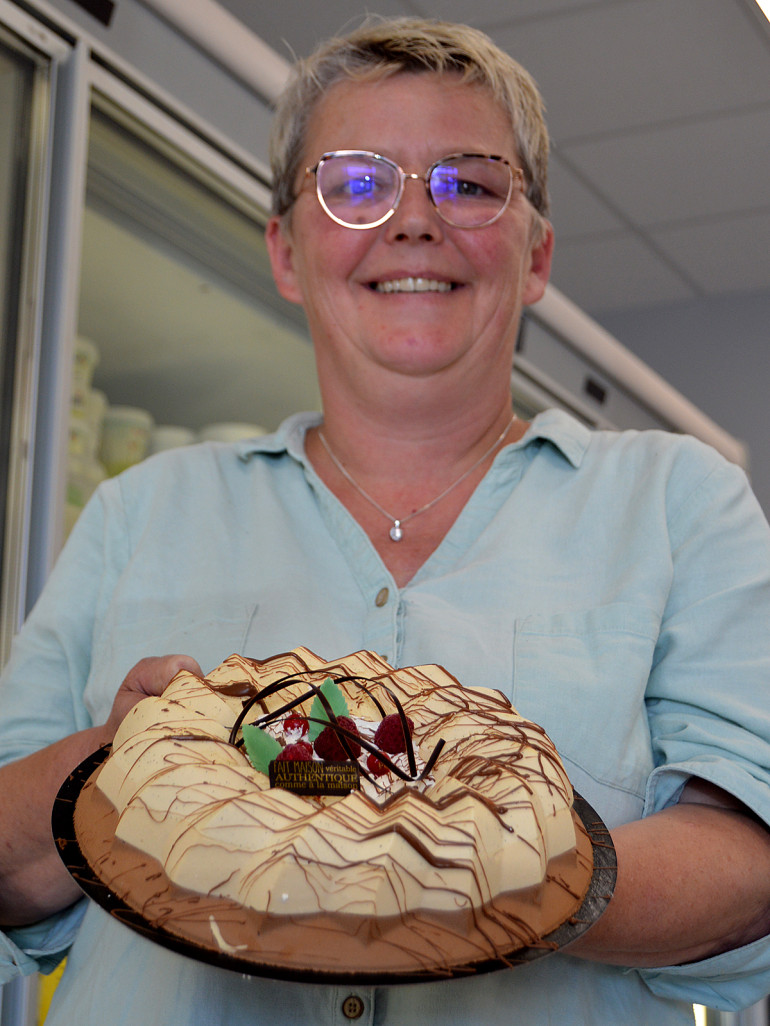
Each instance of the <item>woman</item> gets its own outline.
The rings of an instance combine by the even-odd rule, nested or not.
[[[747,1004],[769,990],[770,862],[768,778],[770,725],[760,696],[770,661],[765,627],[770,598],[769,533],[741,473],[698,443],[657,433],[592,434],[563,414],[548,412],[529,425],[512,416],[509,382],[520,311],[541,296],[549,273],[553,235],[546,217],[546,138],[538,95],[528,75],[480,34],[461,27],[406,20],[378,24],[331,43],[298,69],[276,118],[274,161],[276,207],[266,235],[279,290],[306,310],[317,358],[324,414],[292,417],[275,436],[238,446],[206,446],[157,458],[109,483],[83,515],[43,597],[18,641],[4,681],[4,794],[13,795],[3,826],[4,920],[10,961],[47,964],[75,940],[50,1022],[333,1023],[357,1016],[370,1023],[671,1024],[692,1021],[691,1002]],[[249,980],[172,955],[117,926],[94,907],[65,910],[77,896],[42,829],[58,783],[72,766],[112,734],[128,708],[144,694],[160,692],[178,665],[213,667],[233,650],[264,657],[299,643],[329,657],[369,647],[399,665],[439,661],[464,682],[500,688],[554,737],[573,781],[612,829],[620,863],[617,889],[606,915],[566,954],[477,978],[404,987],[343,988]],[[187,652],[187,657],[136,660],[152,650]]]

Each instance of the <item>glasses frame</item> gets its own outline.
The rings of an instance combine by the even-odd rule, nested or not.
[[[366,230],[380,226],[392,217],[396,211],[403,195],[407,179],[423,181],[429,200],[441,219],[452,227],[467,229],[475,229],[489,226],[499,219],[507,208],[514,190],[524,192],[524,173],[522,169],[511,165],[509,160],[499,155],[478,153],[468,153],[460,152],[449,154],[433,162],[423,174],[405,172],[395,161],[373,151],[357,150],[337,150],[323,153],[315,165],[305,169],[305,177],[313,176],[315,180],[315,192],[322,209],[336,224],[356,230]],[[336,157],[360,157],[382,161],[393,169],[399,175],[399,183],[396,197],[387,213],[373,222],[364,224],[353,224],[345,221],[332,212],[322,194],[319,186],[318,173],[323,164]],[[460,158],[480,158],[499,162],[507,167],[509,174],[509,185],[506,197],[499,211],[491,218],[477,225],[459,225],[447,218],[434,198],[430,188],[430,179],[436,168],[445,163]]]

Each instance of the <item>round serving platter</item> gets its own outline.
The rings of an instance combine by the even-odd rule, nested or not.
[[[218,967],[257,976],[306,982],[330,983],[387,984],[413,983],[482,973],[524,965],[553,953],[569,945],[589,929],[603,914],[613,893],[617,872],[616,856],[609,830],[595,811],[581,796],[575,794],[574,811],[589,837],[593,858],[593,874],[582,905],[565,922],[534,945],[499,952],[501,957],[448,966],[445,962],[431,966],[429,962],[415,971],[383,972],[370,969],[315,969],[311,966],[282,965],[261,959],[259,950],[250,950],[247,954],[207,946],[173,932],[169,927],[148,922],[139,905],[132,905],[130,897],[117,896],[102,879],[81,848],[76,829],[75,809],[82,792],[110,752],[108,747],[99,750],[84,760],[69,776],[59,790],[52,812],[52,831],[60,856],[66,868],[85,894],[117,920],[148,939],[170,950]]]

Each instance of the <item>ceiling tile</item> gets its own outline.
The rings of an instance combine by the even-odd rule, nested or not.
[[[768,173],[768,154],[770,150],[770,110],[769,106],[751,113],[707,119],[615,137],[598,142],[566,148],[568,158],[590,179],[609,202],[624,210],[632,222],[642,226],[723,213],[731,213],[770,206],[770,177]]]
[[[767,288],[770,281],[770,209],[761,214],[750,214],[654,232],[652,236],[657,246],[679,265],[687,268],[688,275],[706,293],[715,295],[733,292],[747,292]]]
[[[584,9],[508,28],[498,24],[494,33],[496,41],[520,60],[536,77],[547,103],[551,133],[559,142],[680,119],[770,101],[770,66],[766,41],[734,3],[723,0],[634,0],[613,5]]]
[[[552,280],[554,285],[574,302],[588,312],[607,311],[640,305],[672,302],[693,298],[693,290],[631,232],[599,238],[591,238],[556,246]]]
[[[554,153],[551,158],[549,172],[549,188],[552,217],[558,240],[568,239],[622,229],[624,226],[621,220],[596,196],[590,183],[584,181],[561,162],[558,153]]]
[[[471,8],[466,0],[418,0],[413,6],[426,16],[462,22],[479,26],[494,26],[526,19],[576,11],[585,8],[595,8],[602,5],[601,0],[509,0],[503,5],[500,0],[474,0]],[[618,0],[603,0],[603,6],[618,2]]]
[[[356,0],[324,0],[323,5],[305,0],[280,0],[274,3],[256,3],[252,0],[219,0],[220,4],[259,36],[281,56],[290,61],[294,55],[302,57],[308,54],[324,39],[354,29],[370,11],[386,17],[402,16],[414,13],[408,0],[377,0],[376,4],[369,6]]]

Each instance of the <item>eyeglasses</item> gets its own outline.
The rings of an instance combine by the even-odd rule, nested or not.
[[[501,216],[509,201],[515,187],[524,190],[524,171],[514,167],[502,156],[461,153],[451,154],[433,163],[423,175],[406,172],[392,160],[370,151],[339,150],[324,153],[314,167],[306,168],[306,175],[314,175],[318,200],[325,211],[337,224],[354,229],[366,229],[379,226],[394,214],[401,199],[407,179],[423,180],[433,206],[444,221],[453,227],[478,228],[491,224]]]

